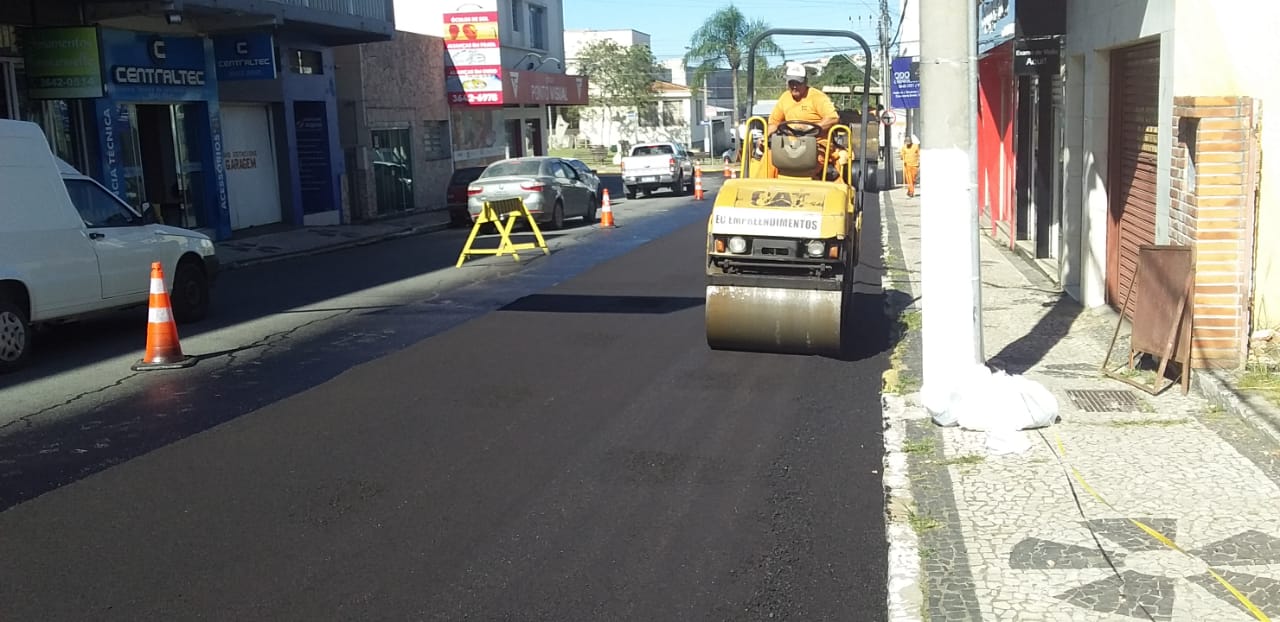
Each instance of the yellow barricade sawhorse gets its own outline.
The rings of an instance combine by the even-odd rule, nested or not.
[[[456,267],[461,267],[469,255],[512,255],[515,260],[519,261],[518,250],[541,249],[545,255],[549,255],[549,248],[536,222],[520,198],[514,198],[486,202],[473,227],[458,259]],[[482,249],[472,248],[481,227],[488,223],[493,223],[501,236],[498,248]],[[522,216],[529,224],[537,242],[512,243],[511,233],[516,223]]]

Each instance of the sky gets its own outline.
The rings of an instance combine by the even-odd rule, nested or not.
[[[730,0],[563,0],[565,29],[633,29],[651,36],[651,48],[659,61],[682,57],[693,33],[715,11],[730,4]],[[874,52],[878,53],[877,25],[879,14],[879,0],[733,0],[733,4],[749,19],[762,19],[774,28],[794,28],[851,30],[863,37]],[[790,57],[804,60],[859,47],[848,38],[826,37],[815,39],[792,35],[774,38]],[[889,0],[890,12],[900,10],[900,0]],[[898,15],[893,15],[893,25],[897,27]]]

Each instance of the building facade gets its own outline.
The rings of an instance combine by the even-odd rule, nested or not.
[[[332,46],[389,38],[395,18],[389,0],[370,0],[325,10],[287,3],[246,0],[185,0],[164,5],[129,6],[105,2],[54,0],[38,3],[4,3],[0,8],[0,115],[39,122],[57,153],[138,208],[153,208],[163,221],[203,231],[224,240],[237,230],[274,223],[298,225],[340,223],[340,190],[345,171],[338,142]]]
[[[348,172],[348,212],[352,220],[365,220],[428,209],[444,209],[447,183],[454,169],[448,100],[445,96],[444,46],[442,38],[398,31],[391,41],[343,47],[336,50],[340,135]]]
[[[1144,3],[1115,3],[1081,0],[1068,4],[1066,48],[1064,52],[1063,185],[1067,256],[1060,273],[1065,289],[1088,305],[1123,305],[1136,268],[1138,248],[1144,244],[1171,244],[1192,247],[1195,257],[1193,364],[1200,367],[1235,367],[1245,362],[1251,330],[1280,324],[1280,275],[1277,270],[1275,245],[1262,242],[1274,238],[1280,229],[1280,205],[1264,190],[1276,180],[1276,163],[1264,164],[1261,154],[1276,143],[1276,129],[1264,130],[1262,102],[1277,100],[1267,57],[1258,46],[1280,26],[1280,8],[1262,0],[1227,6],[1199,0],[1154,0]]]
[[[424,3],[413,0],[396,0],[398,29],[440,38],[445,42],[446,87],[449,97],[454,157],[457,167],[481,165],[506,157],[546,154],[556,107],[581,105],[587,98],[585,79],[566,74],[562,0],[484,0],[477,2]]]

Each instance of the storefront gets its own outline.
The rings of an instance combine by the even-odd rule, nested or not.
[[[137,32],[102,29],[100,33],[106,95],[94,101],[93,110],[98,130],[99,178],[108,188],[136,207],[157,206],[165,224],[212,231],[219,239],[229,235],[231,223],[224,165],[216,77],[210,41],[200,37],[176,37]]]
[[[506,157],[508,140],[506,134],[505,117],[501,108],[489,107],[455,106],[450,107],[450,119],[454,166],[460,168],[483,166]]]
[[[0,50],[0,100],[4,101],[0,116],[34,122],[41,126],[55,155],[82,170],[91,171],[97,168],[91,157],[96,131],[89,116],[89,101],[103,95],[102,71],[97,28],[90,27],[25,28],[0,27],[3,50]]]
[[[247,33],[231,36],[213,37],[213,45],[221,105],[224,159],[232,231],[281,222],[283,218],[279,158],[276,137],[278,123],[274,117],[276,106],[264,101],[241,101],[237,98],[229,98],[224,91],[237,82],[257,86],[278,77],[273,37],[268,33]]]
[[[1119,311],[1131,283],[1136,276],[1139,251],[1142,246],[1157,243],[1158,177],[1160,73],[1160,39],[1149,41],[1111,51],[1108,150],[1109,158],[1108,193],[1106,301]],[[1134,309],[1131,303],[1123,312],[1132,317]]]
[[[1017,83],[1012,71],[1012,41],[984,52],[979,61],[979,115],[977,129],[979,210],[990,236],[1014,247],[1017,222],[1014,187],[1016,175],[1015,158],[1015,119],[1017,111]]]
[[[1061,233],[1061,193],[1060,146],[1056,118],[1061,115],[1060,43],[1065,24],[1065,12],[1060,3],[1049,0],[1013,0],[981,4],[980,23],[978,158],[980,209],[992,237],[1040,262],[1051,278],[1059,279],[1063,240]]]
[[[508,157],[545,155],[548,145],[547,132],[550,106],[582,106],[588,104],[587,78],[583,76],[507,70],[503,86],[504,119]]]
[[[229,192],[234,200],[233,229],[283,222],[294,225],[326,225],[342,223],[341,190],[346,171],[337,129],[336,78],[333,50],[304,35],[259,31],[213,36],[213,49],[218,71],[218,95],[223,113],[224,149],[227,153]]]

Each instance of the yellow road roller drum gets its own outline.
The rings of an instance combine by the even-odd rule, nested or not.
[[[746,122],[747,142],[739,152],[741,176],[726,181],[716,196],[708,223],[706,243],[706,339],[710,348],[782,353],[840,355],[845,349],[846,307],[851,299],[861,225],[860,185],[871,180],[867,167],[867,105],[864,98],[858,136],[850,125],[837,124],[823,132],[823,126],[803,121],[783,121],[772,135],[766,136],[769,124],[763,117],[753,117]],[[849,36],[867,47],[861,37],[846,31],[771,29],[762,34],[751,43],[751,59],[762,39],[778,34]],[[752,94],[754,62],[748,62],[748,92]]]
[[[706,308],[706,336],[711,348],[776,352],[835,354],[841,350],[841,325],[846,295],[856,261],[857,230],[852,188],[843,184],[822,181],[748,178],[729,180],[718,194],[709,221],[708,234]]]

